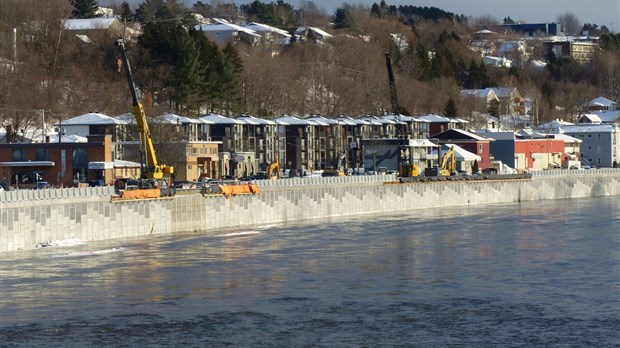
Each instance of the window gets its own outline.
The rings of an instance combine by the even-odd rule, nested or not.
[[[13,152],[13,161],[24,161],[26,160],[25,155],[25,150],[23,149],[14,149]]]
[[[74,148],[73,151],[73,166],[76,167],[87,167],[88,165],[88,154],[86,148],[80,148]]]
[[[37,148],[35,154],[35,160],[38,161],[45,161],[49,160],[48,150],[44,148]]]

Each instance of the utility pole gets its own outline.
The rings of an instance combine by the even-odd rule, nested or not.
[[[13,67],[14,73],[17,69],[17,29],[15,28],[13,28]]]

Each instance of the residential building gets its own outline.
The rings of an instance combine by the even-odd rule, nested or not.
[[[68,32],[77,36],[82,42],[90,43],[98,39],[114,38],[123,37],[125,26],[117,18],[112,18],[98,17],[100,18],[76,19],[68,19],[64,21],[65,28]]]
[[[444,132],[451,129],[463,129],[468,122],[469,121],[458,118],[447,117],[434,114],[430,114],[428,115],[415,117],[423,122],[428,122],[428,133],[430,138],[435,138],[437,134]]]
[[[292,36],[286,31],[275,27],[260,23],[252,22],[243,27],[254,31],[261,36],[261,45],[272,48],[288,45]]]
[[[483,113],[488,113],[496,107],[499,113],[499,108],[500,100],[492,89],[465,89],[460,92],[461,99],[465,102],[466,106],[473,112]]]
[[[262,37],[254,30],[231,23],[223,19],[219,19],[215,18],[211,24],[200,25],[196,25],[195,29],[204,33],[208,38],[217,43],[223,45],[230,43],[237,44],[235,43],[244,42],[251,45],[255,45],[259,43]]]
[[[557,132],[569,135],[582,141],[580,149],[582,158],[587,160],[592,165],[598,167],[618,167],[620,162],[620,128],[613,124],[580,124],[574,125],[562,126]]]
[[[0,143],[0,178],[4,181],[10,181],[12,186],[23,188],[33,188],[38,181],[46,181],[51,185],[59,187],[70,187],[93,180],[102,180],[107,183],[113,180],[112,135],[88,135],[88,142],[72,143],[65,142],[43,143]]]
[[[284,115],[274,120],[277,126],[277,141],[279,149],[280,168],[299,171],[300,173],[311,171],[323,165],[316,156],[314,148],[313,141],[315,137],[314,133],[315,129],[313,121],[304,120],[294,116]]]
[[[591,61],[594,55],[599,47],[597,43],[591,40],[585,41],[578,41],[571,39],[566,39],[561,41],[555,41],[545,42],[544,44],[549,52],[553,54],[557,57],[569,57],[574,59],[578,62],[583,63]]]
[[[276,158],[276,146],[275,139],[276,129],[274,121],[260,118],[245,114],[243,114],[235,118],[238,121],[242,122],[242,128],[244,136],[242,149],[247,152],[253,152],[256,162],[251,165],[256,168],[261,172],[266,172],[268,167]]]
[[[475,133],[460,129],[450,129],[431,136],[436,139],[438,145],[450,144],[454,144],[480,157],[478,164],[480,170],[490,167],[490,143],[494,141],[494,139],[485,137]]]
[[[515,142],[515,169],[519,172],[534,170],[543,170],[547,169],[560,168],[564,159],[564,141],[556,139],[550,135],[544,138],[518,138]]]

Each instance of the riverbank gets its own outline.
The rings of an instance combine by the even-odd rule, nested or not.
[[[474,181],[402,183],[385,183],[380,181],[360,182],[349,184],[335,180],[328,184],[315,185],[263,186],[260,194],[235,196],[227,198],[220,195],[204,195],[196,194],[149,200],[114,201],[107,196],[2,202],[0,209],[0,252],[4,252],[35,248],[37,244],[74,238],[84,242],[117,238],[191,231],[215,231],[220,229],[245,227],[329,217],[404,211],[411,211],[414,215],[416,209],[443,208],[471,205],[602,196],[607,195],[620,195],[620,172],[611,173],[555,176],[536,176],[527,180]]]

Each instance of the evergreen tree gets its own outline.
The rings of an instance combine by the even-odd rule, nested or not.
[[[121,4],[121,10],[120,14],[121,20],[123,20],[129,22],[133,20],[133,15],[129,4],[125,1]]]
[[[72,0],[73,10],[72,14],[74,19],[79,19],[94,18],[102,16],[96,13],[99,7],[97,0]]]
[[[454,118],[458,116],[458,112],[455,101],[452,97],[449,97],[444,110],[444,116],[452,118]]]
[[[373,3],[373,4],[371,7],[370,15],[374,17],[381,18],[382,16],[381,10],[378,4],[377,3]]]
[[[222,51],[223,62],[222,63],[222,71],[220,75],[221,95],[221,101],[225,110],[235,113],[243,111],[242,104],[241,106],[242,95],[241,84],[243,76],[243,62],[240,57],[236,48],[229,42]]]
[[[343,8],[338,8],[332,18],[333,24],[334,29],[343,29],[350,28],[350,24],[348,21],[347,15],[347,11]]]
[[[477,161],[477,159],[475,159],[472,165],[472,172],[473,174],[477,174],[479,171],[479,165]]]

